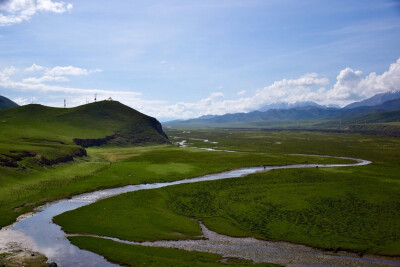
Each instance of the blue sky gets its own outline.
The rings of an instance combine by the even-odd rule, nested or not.
[[[400,1],[311,1],[225,0],[213,1],[110,1],[0,0],[0,94],[23,104],[31,102],[61,107],[66,97],[68,106],[75,106],[92,100],[95,92],[100,100],[110,97],[162,120],[196,117],[206,114],[223,114],[229,112],[247,112],[274,102],[314,101],[318,103],[344,105],[382,92],[400,90]]]

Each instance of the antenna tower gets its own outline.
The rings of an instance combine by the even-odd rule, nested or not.
[[[66,99],[64,99],[64,108],[66,108]]]

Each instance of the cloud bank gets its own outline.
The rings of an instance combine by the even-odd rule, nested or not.
[[[150,115],[161,119],[166,118],[179,118],[183,119],[197,117],[208,114],[219,114],[254,111],[265,105],[278,102],[285,102],[292,103],[300,101],[313,101],[319,104],[332,104],[343,106],[352,102],[361,100],[383,92],[400,90],[400,57],[396,62],[390,65],[387,71],[381,74],[373,72],[365,76],[361,70],[354,70],[348,67],[340,71],[331,87],[328,77],[320,77],[317,73],[308,73],[297,78],[279,80],[261,89],[236,92],[236,99],[227,99],[223,93],[219,92],[212,93],[207,97],[195,102],[184,102],[170,103],[166,101],[154,99],[150,100],[144,98],[141,92],[92,89],[86,89],[70,87],[64,84],[69,81],[69,77],[85,76],[101,72],[100,68],[91,70],[72,66],[58,66],[50,68],[34,64],[23,70],[19,70],[13,67],[9,67],[0,72],[0,88],[12,90],[14,94],[24,94],[28,92],[37,98],[43,104],[57,106],[61,106],[65,96],[69,106],[84,104],[87,99],[93,99],[94,94],[98,94],[98,99],[105,99],[111,96],[112,98]],[[30,100],[19,96],[14,98],[17,103],[22,104],[28,103]],[[23,75],[28,76],[16,82],[13,77]],[[249,97],[242,97],[245,93]]]
[[[33,16],[38,13],[43,12],[59,13],[63,13],[72,9],[72,4],[61,1],[43,0],[0,0],[0,26],[8,26],[26,21],[27,21]]]
[[[75,76],[88,75],[92,73],[100,72],[103,70],[99,69],[89,70],[72,66],[58,66],[51,68],[47,68],[39,65],[33,64],[32,66],[25,69],[25,72],[33,72],[36,74],[41,73],[44,75],[40,77],[29,77],[22,80],[23,83],[32,83],[37,84],[47,82],[66,82],[70,80],[64,76]]]

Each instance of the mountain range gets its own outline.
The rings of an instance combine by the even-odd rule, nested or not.
[[[335,105],[330,105],[326,106],[320,105],[314,102],[310,101],[302,101],[298,102],[292,103],[283,102],[279,102],[266,105],[258,109],[257,111],[261,111],[262,112],[267,111],[273,109],[288,109],[304,107],[315,107],[324,109],[327,108],[340,108],[339,106]]]
[[[400,91],[396,91],[392,92],[388,92],[374,95],[374,96],[361,101],[352,103],[344,107],[345,109],[349,109],[364,106],[373,106],[377,105],[382,104],[387,101],[400,98]]]
[[[265,106],[259,110],[246,113],[237,113],[221,115],[211,115],[203,116],[199,118],[182,121],[175,121],[164,124],[171,126],[175,126],[180,125],[180,127],[199,126],[208,126],[210,127],[218,125],[243,125],[247,123],[266,122],[288,121],[311,120],[340,120],[351,119],[372,114],[396,111],[400,110],[400,91],[395,92],[390,92],[376,95],[362,101],[353,103],[343,108],[324,106],[319,105],[313,102],[298,102],[293,104],[283,103],[277,103]],[[392,118],[395,122],[397,120],[392,113]]]

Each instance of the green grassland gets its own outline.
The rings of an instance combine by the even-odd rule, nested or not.
[[[304,244],[329,250],[347,250],[363,253],[390,255],[400,255],[400,154],[400,139],[353,134],[337,134],[306,132],[298,132],[210,130],[191,130],[190,133],[179,131],[169,131],[169,136],[180,136],[186,138],[203,138],[218,142],[217,145],[194,140],[190,140],[193,145],[206,147],[215,145],[219,148],[239,150],[244,153],[207,152],[203,162],[197,158],[191,163],[187,154],[184,160],[176,161],[177,155],[169,156],[171,152],[155,151],[130,158],[125,154],[126,158],[117,164],[140,162],[142,170],[153,164],[159,169],[163,162],[177,164],[175,175],[182,172],[190,173],[190,168],[180,168],[189,161],[192,167],[200,166],[209,170],[218,165],[224,165],[230,168],[236,164],[233,157],[244,155],[248,162],[258,165],[262,157],[276,156],[277,160],[287,154],[296,153],[324,154],[356,157],[374,161],[368,166],[306,169],[278,170],[237,178],[191,184],[185,184],[152,190],[133,192],[100,201],[91,205],[59,215],[54,220],[68,232],[96,234],[137,241],[167,239],[198,238],[200,231],[199,226],[190,219],[202,220],[207,227],[217,232],[233,236],[250,236],[270,240],[281,240]],[[189,149],[193,155],[201,155],[204,151]],[[165,177],[169,176],[168,167],[165,166]],[[311,161],[313,157],[307,157],[300,160]],[[265,156],[259,152],[268,152]],[[161,176],[156,172],[154,177]]]
[[[101,181],[93,184],[83,182],[110,167],[110,162],[99,155],[92,153],[86,158],[87,151],[79,145],[74,142],[75,137],[81,140],[94,139],[103,139],[108,136],[114,136],[110,145],[131,146],[168,143],[167,138],[157,120],[134,110],[117,102],[109,102],[103,101],[73,108],[54,108],[37,105],[30,105],[0,110],[0,226],[10,224],[19,215],[31,210],[36,206],[53,199],[65,197],[82,192],[93,190],[101,186]]]
[[[376,113],[360,117],[349,119],[324,119],[302,120],[263,121],[249,122],[211,123],[199,121],[187,123],[183,122],[169,123],[165,125],[167,129],[206,129],[210,130],[215,129],[228,129],[241,130],[245,129],[252,130],[277,130],[306,131],[326,132],[353,133],[359,133],[373,135],[379,135],[395,137],[400,137],[400,126],[399,122],[400,118],[400,111],[390,112]]]
[[[201,229],[194,219],[203,221],[207,227],[217,232],[235,236],[254,236],[261,239],[290,241],[328,249],[344,249],[365,253],[399,255],[400,245],[399,237],[400,155],[400,140],[395,138],[352,134],[295,131],[235,130],[192,130],[188,133],[181,130],[171,130],[167,132],[172,141],[188,140],[192,146],[234,150],[241,153],[213,152],[191,148],[181,148],[167,144],[139,145],[132,146],[126,143],[112,143],[105,146],[86,148],[87,156],[74,156],[74,160],[55,164],[40,164],[39,155],[48,159],[55,159],[73,154],[83,148],[73,143],[72,138],[102,138],[118,132],[122,137],[126,128],[135,125],[119,125],[120,116],[108,122],[107,127],[85,126],[94,117],[90,115],[80,127],[64,124],[57,124],[54,118],[80,117],[62,109],[50,111],[42,117],[26,122],[27,112],[10,109],[8,115],[0,112],[1,133],[0,151],[3,157],[18,157],[29,152],[36,156],[23,156],[17,160],[18,167],[0,166],[0,227],[9,224],[19,215],[49,201],[99,189],[134,184],[164,182],[194,177],[243,167],[266,165],[284,165],[304,163],[348,163],[350,160],[293,155],[297,153],[356,157],[370,160],[375,163],[367,166],[323,169],[279,170],[234,179],[183,185],[160,189],[123,194],[61,215],[54,219],[68,232],[98,234],[140,241],[149,240],[198,238]],[[119,244],[105,240],[104,249],[97,247],[98,240],[86,237],[73,237],[71,241],[84,248],[97,252],[116,262],[131,264],[133,259],[127,253],[139,253],[146,264],[150,263],[147,255],[159,250]],[[187,138],[205,138],[219,143],[213,144]],[[11,111],[24,115],[11,115]]]
[[[242,167],[258,165],[282,165],[309,162],[327,163],[332,162],[349,162],[345,160],[313,157],[264,154],[260,155],[249,153],[210,152],[196,149],[184,148],[168,145],[154,145],[150,146],[120,147],[115,146],[95,147],[87,149],[88,157],[77,158],[72,162],[62,163],[50,166],[39,166],[31,162],[24,161],[25,168],[0,167],[0,227],[12,223],[18,215],[31,211],[34,207],[54,199],[68,197],[72,195],[104,188],[116,187],[131,184],[151,183],[177,180]]]
[[[284,153],[291,154],[299,153],[310,154],[357,157],[378,162],[383,164],[387,163],[392,167],[400,165],[400,158],[398,154],[400,139],[396,138],[347,133],[333,133],[302,131],[268,130],[218,130],[201,129],[197,130],[168,130],[167,132],[172,141],[178,141],[186,138],[192,146],[201,147],[218,147],[218,149],[234,150],[245,152],[264,152],[274,154],[280,154]],[[187,138],[208,139],[219,143],[213,144],[195,140],[190,140]],[[180,137],[176,139],[173,137]]]
[[[168,267],[191,266],[243,266],[268,267],[279,266],[274,264],[268,264],[264,263],[258,264],[254,264],[250,261],[235,259],[225,259],[225,261],[218,255],[209,253],[197,252],[190,252],[182,250],[174,249],[147,247],[123,244],[107,240],[90,237],[69,237],[70,241],[75,245],[102,255],[110,261],[127,266],[164,266]]]

